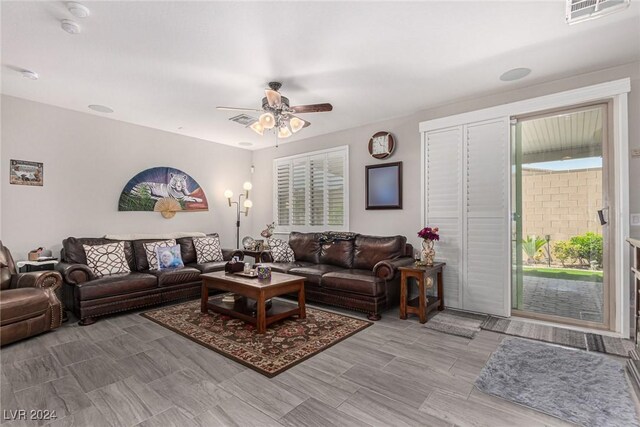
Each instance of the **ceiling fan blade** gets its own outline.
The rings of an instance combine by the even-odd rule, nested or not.
[[[266,97],[271,108],[280,106],[282,102],[281,95],[278,91],[273,90],[269,89],[266,89],[265,92]]]
[[[303,105],[290,107],[294,113],[306,113],[327,112],[332,111],[333,108],[331,104],[327,103],[323,103],[321,104]]]
[[[217,110],[234,111],[255,111],[260,112],[263,110],[257,109],[249,108],[229,107],[220,106],[216,107]]]

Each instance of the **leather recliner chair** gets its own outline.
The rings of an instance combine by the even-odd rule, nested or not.
[[[57,328],[61,325],[62,317],[62,305],[54,292],[62,285],[62,276],[57,271],[43,271],[27,273],[18,273],[13,259],[10,252],[0,241],[0,347],[4,345]]]

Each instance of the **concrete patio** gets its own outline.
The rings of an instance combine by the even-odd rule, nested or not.
[[[601,282],[593,282],[535,277],[524,275],[523,280],[523,310],[543,314],[555,315],[574,319],[597,322],[602,322],[603,316],[603,286]]]

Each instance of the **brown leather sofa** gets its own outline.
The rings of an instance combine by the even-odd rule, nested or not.
[[[63,302],[80,320],[80,325],[88,325],[94,323],[97,317],[109,314],[171,301],[200,296],[201,284],[200,274],[222,270],[226,262],[234,256],[244,259],[241,251],[223,249],[224,261],[198,264],[192,237],[175,239],[181,247],[181,254],[185,267],[161,271],[149,269],[144,243],[158,241],[163,239],[124,241],[125,256],[132,272],[98,277],[89,269],[83,245],[98,245],[115,242],[105,238],[81,238],[69,237],[63,241],[63,248],[61,252],[61,262],[56,266],[64,278],[63,293]]]
[[[55,293],[60,287],[63,279],[57,271],[43,271],[27,273],[17,273],[15,264],[10,252],[0,241],[0,342],[1,346],[57,328],[61,325],[62,317],[62,307]]]
[[[289,243],[294,252],[296,261],[292,263],[274,263],[270,251],[263,252],[260,258],[262,265],[272,266],[272,270],[306,277],[305,294],[307,300],[324,303],[367,313],[370,320],[379,320],[381,312],[399,302],[399,274],[398,267],[413,264],[413,249],[404,236],[378,237],[359,234],[337,233],[332,237],[332,232],[318,233],[306,233],[292,232],[289,237]]]

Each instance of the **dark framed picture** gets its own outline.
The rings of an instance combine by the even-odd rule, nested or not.
[[[366,166],[366,210],[377,209],[402,209],[402,162],[395,162],[376,165],[370,165]]]
[[[43,164],[44,163],[10,159],[10,184],[36,186],[43,186]]]

